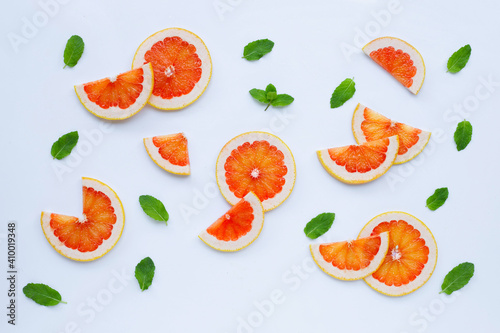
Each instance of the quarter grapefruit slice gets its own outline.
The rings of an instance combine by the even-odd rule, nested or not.
[[[75,86],[75,91],[80,101],[87,110],[98,117],[110,120],[119,120],[128,118],[134,115],[144,107],[150,97],[153,90],[153,70],[151,64],[144,64],[136,69],[111,77]]]
[[[318,158],[325,169],[335,178],[345,183],[352,184],[360,184],[369,182],[374,180],[385,174],[392,165],[398,152],[399,146],[398,135],[390,137],[368,142],[358,145],[352,145],[321,150],[317,151]]]
[[[183,133],[178,133],[174,134],[153,137],[149,138],[144,138],[144,144],[149,156],[158,166],[171,173],[181,175],[190,175],[190,167],[188,151],[188,144],[187,139]]]
[[[170,28],[158,32],[147,38],[139,47],[134,57],[132,68],[137,68],[150,61],[154,71],[154,88],[149,103],[154,107],[165,110],[176,110],[186,107],[198,99],[204,92],[211,78],[212,65],[209,52],[201,38],[189,31],[178,28]]]
[[[414,94],[418,94],[424,81],[425,75],[425,65],[421,54],[410,44],[398,38],[390,37],[383,37],[373,40],[363,47],[363,52],[388,72]]]
[[[199,235],[199,238],[209,246],[220,251],[231,252],[240,250],[251,244],[259,235],[263,227],[264,219],[264,209],[258,197],[254,193],[250,192],[222,216]]]
[[[416,290],[426,283],[431,276],[437,263],[437,245],[431,232],[424,223],[412,215],[402,212],[388,212],[377,216],[367,223],[359,234],[360,238],[377,235],[389,231],[389,250],[380,268],[371,275],[365,278],[366,283],[374,289],[386,295],[393,296],[400,296],[408,294]]]
[[[250,192],[254,193],[261,201],[265,211],[274,209],[287,199],[293,189],[296,171],[294,158],[288,146],[278,137],[269,133],[256,131],[242,134],[229,141],[222,149],[218,157],[216,165],[216,177],[219,188],[222,194],[229,203],[233,205]]]
[[[431,132],[421,130],[402,123],[396,122],[368,108],[361,104],[358,104],[354,112],[352,120],[352,128],[355,139],[359,144],[392,136],[397,134],[399,138],[399,150],[394,164],[402,164],[416,157],[425,147],[429,141]]]
[[[79,261],[89,261],[97,259],[103,256],[113,248],[119,239],[123,230],[125,218],[122,204],[116,193],[107,185],[95,179],[82,177],[83,189],[83,215],[81,218],[53,213],[47,212],[42,212],[41,217],[41,226],[46,238],[53,248],[62,255],[68,258]]]
[[[323,244],[310,244],[310,250],[313,258],[316,263],[324,272],[333,277],[342,280],[358,280],[366,277],[374,273],[384,261],[388,250],[389,242],[389,232],[383,232],[378,235],[361,238],[355,240],[338,242]]]

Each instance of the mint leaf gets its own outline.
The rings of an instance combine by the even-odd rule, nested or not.
[[[356,90],[355,87],[355,82],[351,79],[347,78],[342,82],[340,84],[334,91],[331,97],[330,103],[331,107],[332,108],[336,108],[341,106],[353,96]]]
[[[272,92],[277,93],[277,91],[276,87],[272,84],[268,84],[266,88],[266,93],[268,93]]]
[[[154,263],[150,257],[146,257],[137,264],[135,270],[135,276],[137,280],[142,291],[147,290],[152,283],[154,276],[155,271],[155,267]]]
[[[48,286],[44,284],[38,283],[37,284],[33,283],[29,283],[23,288],[23,292],[25,296],[31,299],[37,303],[44,306],[54,306],[60,303],[67,304],[66,302],[62,301],[60,293]]]
[[[276,96],[276,97],[271,103],[272,106],[277,107],[286,106],[290,104],[294,101],[294,98],[291,96],[287,94],[280,94]]]
[[[472,127],[471,123],[465,120],[459,123],[458,124],[456,130],[454,134],[454,140],[456,144],[457,150],[460,151],[466,148],[469,143],[470,143],[472,135]]]
[[[335,213],[322,213],[317,216],[307,223],[304,229],[306,236],[312,239],[315,239],[327,232],[331,227],[335,218]]]
[[[468,61],[470,57],[471,53],[471,48],[469,44],[467,44],[455,52],[449,59],[447,63],[448,72],[452,73],[456,73],[460,71],[464,68]]]
[[[442,289],[440,293],[444,293],[449,295],[467,285],[470,280],[474,274],[474,263],[465,262],[458,265],[449,272],[445,277],[441,287]]]
[[[267,95],[266,91],[259,89],[251,89],[249,92],[253,98],[257,100],[262,103],[269,103],[268,98],[267,100]]]
[[[53,144],[51,148],[51,155],[56,159],[60,160],[65,157],[69,155],[78,142],[79,136],[77,131],[73,131],[66,134],[62,136],[55,142]]]
[[[168,226],[167,222],[169,218],[169,215],[161,201],[149,195],[141,195],[139,198],[140,205],[145,213],[152,218],[158,221],[164,221]]]
[[[267,100],[269,100],[271,102],[276,99],[277,95],[277,93],[272,91],[270,92],[268,92],[266,98],[267,96]]]
[[[244,47],[243,58],[251,61],[260,59],[266,54],[272,51],[274,46],[274,42],[273,42],[268,39],[257,40],[252,42],[248,44]]]
[[[433,211],[437,210],[440,207],[444,204],[448,197],[449,193],[448,188],[444,187],[445,188],[439,188],[435,190],[434,194],[429,197],[426,202],[426,207]]]
[[[83,53],[84,49],[84,43],[81,37],[77,35],[73,35],[68,39],[64,52],[64,60],[65,66],[73,67],[77,64]]]
[[[271,106],[285,106],[291,104],[295,99],[289,95],[285,94],[277,94],[277,88],[272,84],[268,84],[265,90],[257,89],[253,89],[249,91],[252,97],[262,103],[267,104],[265,111]]]

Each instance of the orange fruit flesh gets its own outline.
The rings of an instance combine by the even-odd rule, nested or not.
[[[74,217],[57,214],[51,214],[50,226],[53,230],[55,236],[69,248],[83,252],[88,252],[96,250],[103,242],[111,236],[113,226],[116,222],[116,216],[114,213],[114,209],[111,204],[111,200],[103,193],[87,187],[83,187],[83,207],[84,219],[79,219]]]
[[[274,197],[281,192],[285,182],[284,176],[287,174],[288,170],[284,162],[284,154],[266,140],[260,141],[246,142],[233,150],[224,165],[226,180],[229,189],[238,198],[242,198],[251,191],[254,192],[261,202]]]
[[[365,108],[364,112],[364,119],[361,125],[361,129],[366,138],[367,141],[377,140],[391,136],[398,135],[400,141],[398,155],[403,155],[413,146],[419,141],[419,135],[422,131],[419,129],[397,122],[393,122],[384,116],[377,113],[368,108]]]
[[[379,281],[389,286],[400,286],[408,284],[419,276],[428,260],[429,250],[424,241],[420,236],[420,232],[412,226],[403,220],[393,220],[389,222],[383,222],[373,229],[372,235],[376,235],[386,231],[389,231],[389,249],[383,263],[380,267],[372,276]]]
[[[374,237],[369,237],[358,239],[358,240],[338,242],[319,245],[319,251],[325,261],[329,262],[334,266],[340,269],[354,270],[356,271],[368,267],[373,259],[378,253],[381,243],[381,239],[378,235]]]
[[[189,164],[189,158],[188,151],[187,140],[185,136],[179,133],[180,134],[153,137],[153,144],[159,148],[159,153],[164,159],[169,161],[171,164],[179,166],[185,166]]]
[[[166,37],[165,39],[157,42],[144,54],[145,63],[151,62],[154,73],[154,82],[153,95],[166,99],[183,96],[191,92],[201,77],[202,73],[201,67],[202,63],[196,52],[196,47],[180,38],[181,37]]]
[[[143,90],[144,72],[142,68],[138,68],[122,74],[118,75],[112,83],[111,78],[107,78],[85,84],[84,89],[90,101],[94,102],[102,108],[107,109],[111,107],[118,107],[122,109],[125,109],[134,104],[137,99]]]
[[[344,166],[347,171],[351,173],[359,172],[363,174],[379,167],[387,158],[386,154],[388,149],[389,139],[382,140],[369,142],[359,145],[353,145],[342,147],[328,149],[329,156],[337,165]]]
[[[404,52],[401,50],[395,50],[393,46],[388,46],[390,47],[381,48],[370,53],[370,57],[377,63],[387,71],[401,83],[408,88],[412,86],[413,82],[413,78],[416,74],[417,70],[415,66],[414,66],[409,54]]]
[[[253,209],[249,202],[243,200],[238,203],[229,210],[226,214],[221,217],[208,228],[207,227],[207,232],[211,235],[222,241],[235,241],[248,233],[252,228],[252,221],[254,220]]]

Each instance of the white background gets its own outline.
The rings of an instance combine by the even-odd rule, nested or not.
[[[0,267],[6,272],[6,222],[18,221],[18,292],[29,282],[43,282],[57,289],[68,304],[45,308],[18,294],[18,318],[16,328],[6,324],[7,284],[1,277],[1,332],[238,332],[239,319],[254,324],[239,332],[493,332],[499,330],[498,304],[499,167],[498,141],[500,73],[498,62],[499,6],[496,1],[431,1],[401,1],[397,11],[379,25],[372,13],[388,9],[388,1],[268,1],[262,0],[152,1],[72,1],[62,5],[32,36],[23,36],[23,18],[30,21],[43,10],[37,1],[12,1],[2,6],[0,50],[2,100],[0,221]],[[82,133],[101,129],[103,122],[82,108],[72,86],[129,70],[136,47],[148,36],[161,29],[178,26],[193,31],[205,40],[213,60],[213,77],[204,95],[187,109],[167,113],[148,106],[129,120],[111,123],[100,141],[93,145]],[[379,294],[360,281],[349,283],[335,280],[317,269],[310,270],[309,240],[302,231],[309,219],[326,210],[337,213],[333,227],[320,241],[354,239],[364,224],[378,213],[399,209],[417,216],[429,226],[438,242],[439,256],[436,270],[426,286],[408,296],[392,298]],[[297,180],[293,193],[283,205],[267,214],[261,237],[247,249],[231,254],[214,251],[198,239],[197,235],[230,207],[214,187],[214,167],[219,150],[227,141],[241,132],[270,128],[290,146],[297,163]],[[350,129],[352,112],[358,101],[389,117],[437,133],[422,155],[413,162],[392,168],[383,178],[361,186],[347,186],[330,177],[317,160],[317,149],[355,143]],[[94,177],[110,185],[123,200],[127,222],[121,239],[111,252],[95,262],[82,263],[63,258],[46,242],[38,219],[42,210],[78,215],[81,211],[81,176]],[[427,68],[425,84],[415,97],[362,53],[345,56],[340,45],[353,45],[360,30],[370,39],[384,35],[400,37],[415,46],[423,55]],[[149,159],[141,138],[184,131],[188,138],[193,175],[179,178],[163,171]],[[476,275],[459,294],[442,298],[438,295],[443,278],[452,267],[466,260],[475,263]],[[264,106],[252,100],[247,90],[264,87],[272,81],[280,92],[293,95],[296,101],[287,108],[264,111]],[[119,271],[130,277],[137,262],[149,255],[156,263],[156,274],[149,290],[141,292],[134,278],[120,284],[113,276]],[[79,130],[81,139],[73,155],[57,164],[50,155],[50,146],[62,133]],[[137,197],[147,193],[162,200],[170,214],[169,226],[153,221],[142,212]],[[62,55],[67,39],[74,34],[82,36],[87,46],[77,67],[63,69]],[[258,38],[269,38],[276,43],[274,50],[256,63],[241,59],[243,46]],[[328,107],[333,89],[347,77],[354,77],[357,91],[355,97],[336,110]],[[467,67],[456,75],[446,73],[446,60],[455,50],[469,42],[473,52]],[[463,151],[457,152],[452,136],[457,122],[466,117],[475,128],[471,144]],[[445,205],[433,213],[425,207],[425,200],[436,188],[447,186],[451,194]],[[281,291],[281,302],[265,317],[254,305]],[[8,38],[14,34],[27,39],[15,50]],[[481,83],[490,76],[497,84],[492,95]],[[94,297],[107,304],[94,311],[87,302]],[[452,107],[467,103],[470,110],[461,115]],[[63,165],[68,172],[58,176],[55,167]],[[190,206],[198,215],[181,214]],[[225,3],[225,10],[213,7]],[[483,98],[476,99],[476,89]]]

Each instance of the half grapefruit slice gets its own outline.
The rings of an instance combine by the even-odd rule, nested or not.
[[[186,107],[198,99],[204,92],[211,78],[212,65],[209,52],[201,38],[189,31],[178,28],[170,28],[158,32],[149,37],[139,46],[133,60],[132,68],[142,67],[146,63],[151,63],[154,71],[154,88],[149,103],[154,107],[165,110],[176,110]]]
[[[366,283],[374,289],[386,295],[393,296],[400,296],[408,294],[416,290],[426,283],[431,276],[437,263],[437,245],[431,232],[424,223],[412,215],[402,212],[388,212],[377,216],[367,223],[359,234],[360,238],[377,235],[389,231],[389,249],[384,261],[378,270],[371,275],[365,278]]]
[[[394,164],[402,164],[416,157],[425,147],[429,141],[431,133],[405,124],[394,121],[368,108],[361,104],[358,104],[354,112],[352,120],[352,128],[354,136],[358,144],[389,137],[397,134],[399,138],[399,150]]]
[[[414,94],[418,94],[423,84],[425,76],[425,65],[421,54],[410,44],[398,38],[390,37],[383,37],[373,40],[363,47],[363,52],[388,72]]]
[[[369,182],[378,178],[387,172],[392,165],[398,152],[399,146],[398,135],[382,139],[368,142],[358,145],[352,145],[321,150],[317,151],[318,158],[325,169],[335,178],[345,183],[352,184],[360,184]]]
[[[190,167],[188,151],[188,144],[187,139],[183,133],[178,133],[169,135],[157,136],[143,139],[145,147],[150,157],[158,166],[171,173],[181,175],[190,175]]]
[[[82,177],[83,189],[83,214],[82,218],[47,212],[42,212],[41,217],[41,225],[45,236],[54,249],[62,255],[68,258],[79,261],[90,261],[101,257],[111,250],[115,245],[119,239],[123,230],[125,218],[122,204],[116,193],[107,185],[95,179]]]
[[[366,277],[374,273],[384,261],[388,250],[389,242],[389,233],[385,232],[378,235],[361,238],[356,240],[337,242],[325,244],[311,244],[310,248],[312,256],[317,265],[326,273],[335,278],[342,280],[358,280]]]
[[[136,69],[111,77],[75,86],[75,91],[80,101],[87,110],[98,117],[110,120],[119,120],[128,118],[134,115],[138,112],[145,106],[149,99],[153,90],[153,70],[151,64],[144,64]]]
[[[256,131],[242,134],[229,141],[222,149],[218,157],[216,165],[216,177],[219,188],[222,194],[229,203],[233,205],[250,192],[254,193],[261,201],[265,211],[274,209],[287,199],[293,189],[296,171],[294,158],[288,146],[278,137],[269,133]]]
[[[199,238],[209,246],[220,251],[232,252],[240,250],[251,244],[259,235],[263,227],[264,219],[264,211],[261,202],[254,193],[250,192],[222,216],[199,235]]]

